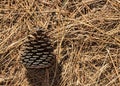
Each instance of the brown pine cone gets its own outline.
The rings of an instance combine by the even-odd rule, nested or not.
[[[55,62],[55,55],[53,53],[53,48],[51,44],[51,42],[49,38],[45,33],[43,30],[38,30],[38,31],[27,38],[27,41],[25,41],[23,47],[22,51],[23,53],[21,55],[21,60],[25,67],[30,68],[46,68],[52,66]]]

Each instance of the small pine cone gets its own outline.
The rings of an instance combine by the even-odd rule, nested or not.
[[[30,68],[45,68],[49,67],[53,65],[55,61],[55,55],[53,53],[53,48],[50,41],[48,37],[43,30],[37,30],[39,31],[35,31],[37,32],[28,37],[27,42],[26,40],[23,46],[23,50],[22,48],[23,53],[21,55],[21,60],[25,67]]]

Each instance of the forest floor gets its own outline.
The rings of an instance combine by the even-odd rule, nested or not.
[[[50,85],[53,86],[120,86],[120,0],[1,0],[0,3],[0,86],[46,86],[44,81],[45,77],[45,72],[41,69],[30,69],[26,70],[26,69],[20,62],[20,48],[27,36],[34,32],[35,28],[42,27],[47,33],[51,40],[54,47],[54,52],[56,56],[56,66],[49,69],[50,75]]]

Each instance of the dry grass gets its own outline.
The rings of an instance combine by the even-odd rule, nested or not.
[[[0,3],[0,86],[33,86],[28,80],[26,74],[26,70],[19,62],[19,58],[20,47],[27,35],[28,35],[34,31],[33,28],[39,27],[43,27],[48,34],[51,38],[55,49],[55,53],[57,57],[58,64],[56,76],[54,80],[53,86],[120,86],[120,0],[1,0]],[[51,73],[54,75],[54,72]]]

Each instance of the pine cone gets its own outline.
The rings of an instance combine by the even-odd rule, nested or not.
[[[28,37],[27,42],[26,40],[23,46],[23,50],[22,48],[23,53],[21,55],[21,59],[22,63],[26,66],[24,67],[31,68],[45,68],[49,67],[53,65],[55,61],[55,55],[53,53],[53,48],[50,41],[48,37],[43,30],[37,30],[39,31],[35,31],[37,32]]]

